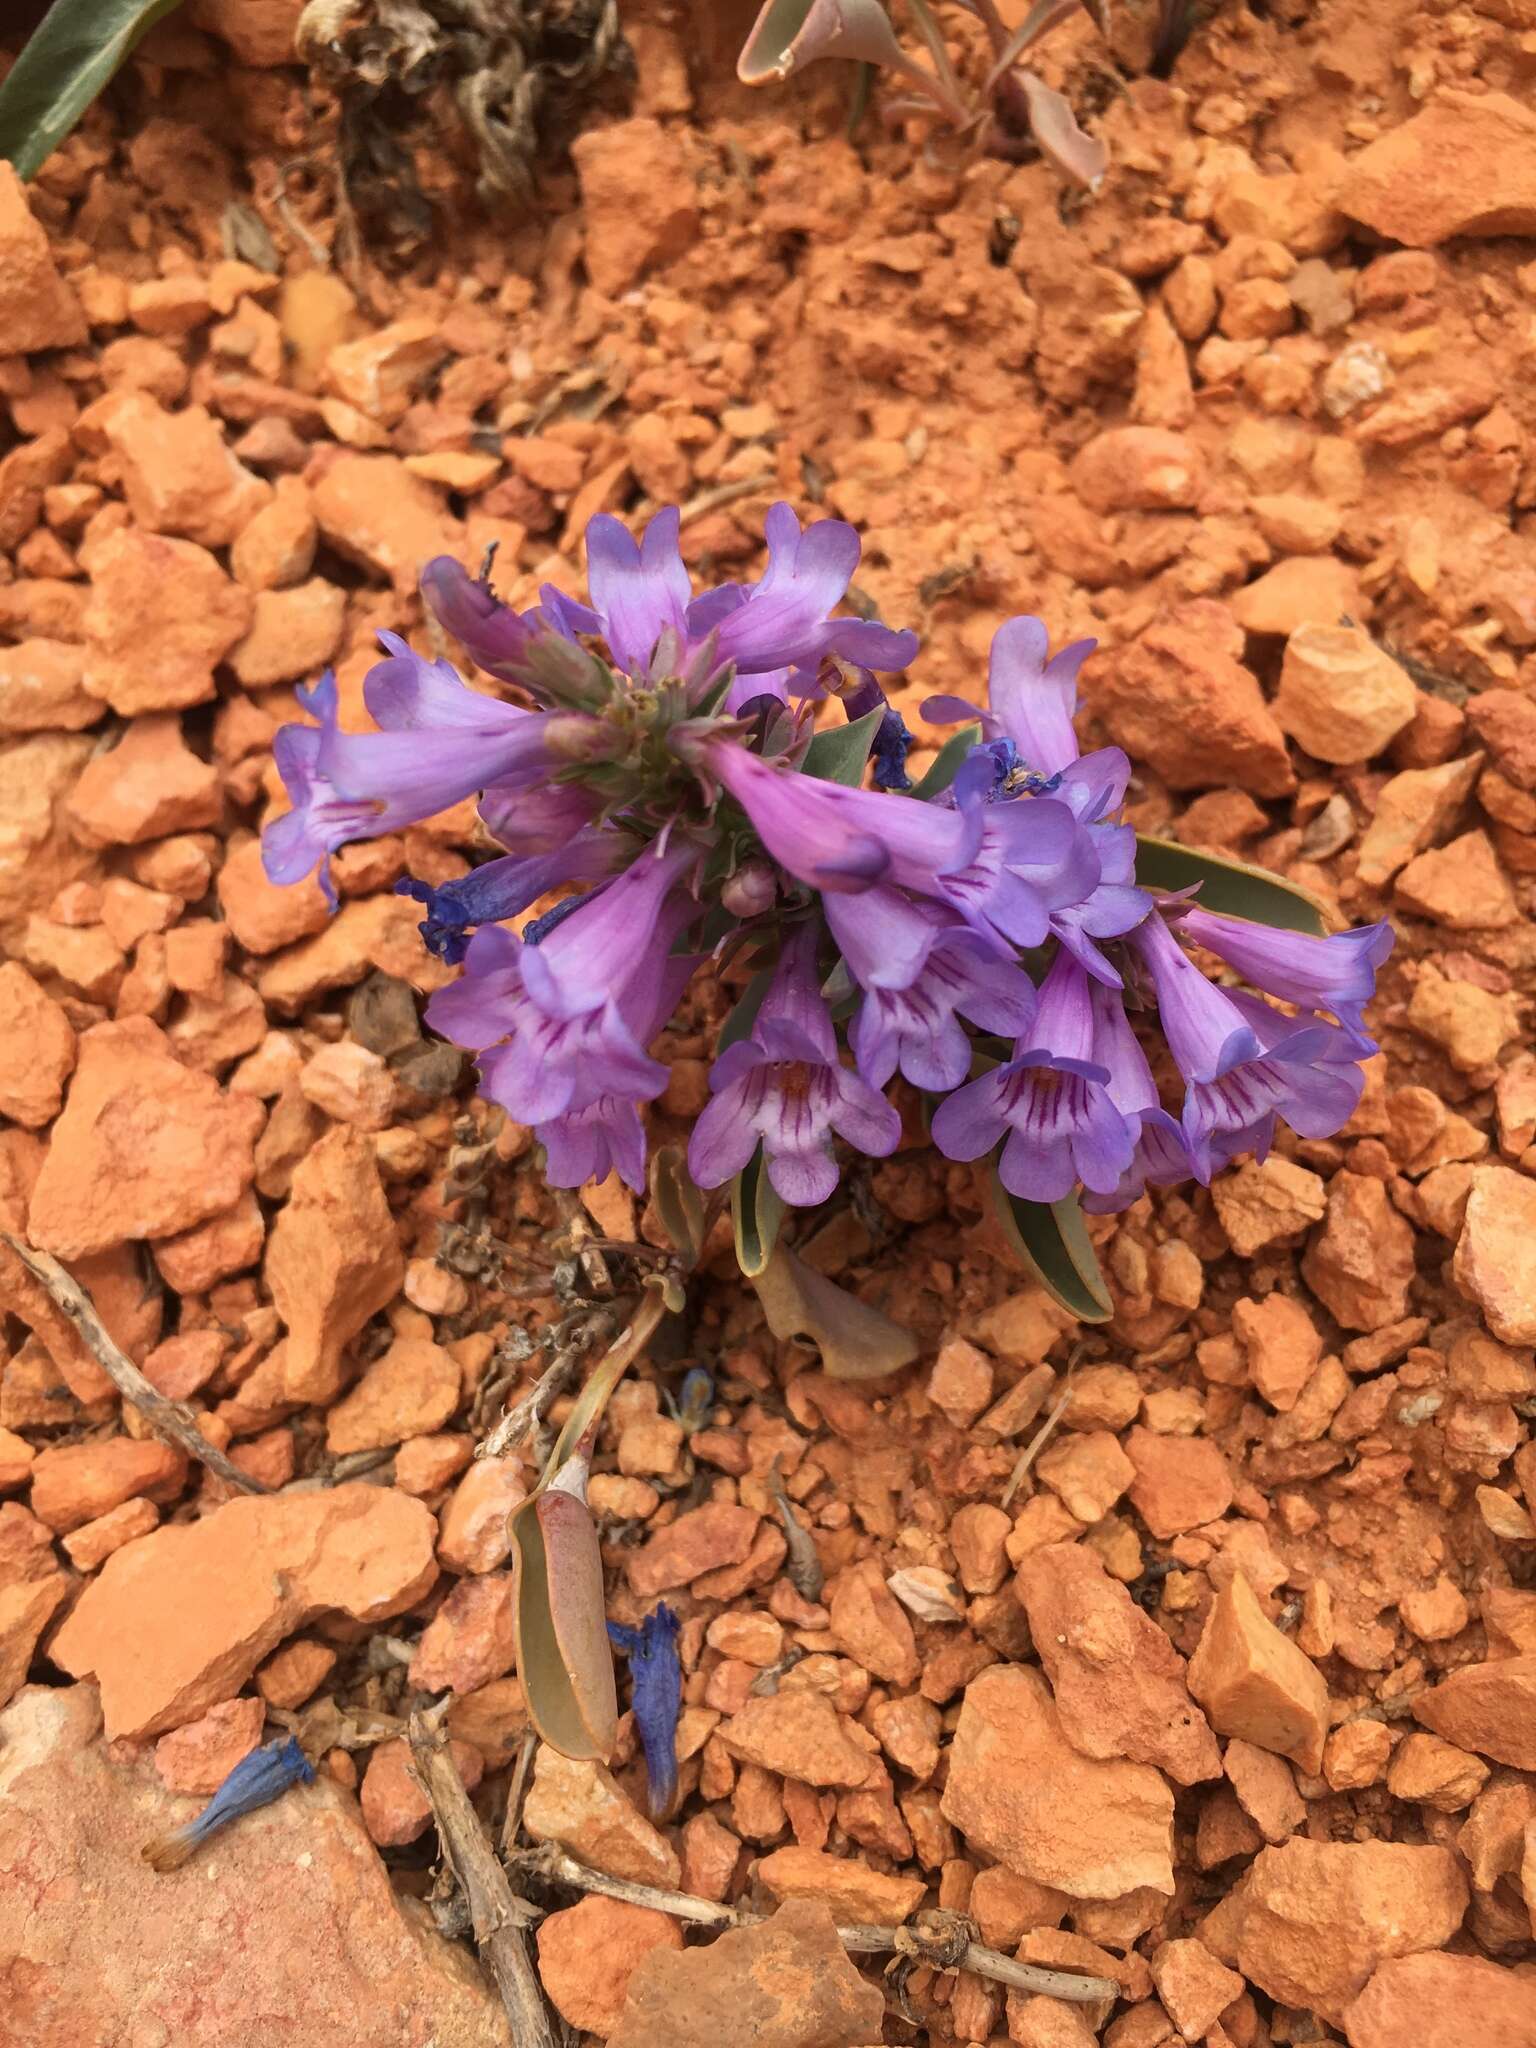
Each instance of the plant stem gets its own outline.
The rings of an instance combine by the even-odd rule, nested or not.
[[[0,1232],[0,1237],[43,1288],[77,1332],[87,1351],[120,1392],[159,1436],[179,1446],[221,1480],[245,1494],[266,1494],[271,1490],[236,1465],[201,1434],[194,1410],[162,1394],[120,1349],[102,1324],[90,1297],[56,1259],[25,1244],[9,1233]]]

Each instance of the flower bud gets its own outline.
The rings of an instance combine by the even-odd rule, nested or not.
[[[778,883],[775,871],[766,861],[750,859],[743,863],[722,886],[721,903],[734,916],[745,919],[763,914],[772,908],[778,896]]]

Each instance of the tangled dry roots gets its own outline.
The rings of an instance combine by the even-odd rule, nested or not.
[[[532,191],[536,166],[562,152],[602,87],[626,78],[633,64],[619,26],[618,0],[360,0],[311,0],[298,25],[297,48],[336,95],[340,111],[340,151],[348,198],[358,215],[386,228],[396,240],[419,241],[430,231],[430,210],[415,177],[410,131],[423,118],[429,95],[447,94],[473,140],[481,198],[525,197]]]

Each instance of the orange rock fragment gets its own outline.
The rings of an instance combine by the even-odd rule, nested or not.
[[[539,1980],[545,1993],[571,2027],[608,2038],[617,2028],[631,1979],[641,1962],[655,1949],[675,1951],[683,1948],[682,1928],[673,1917],[655,1910],[594,1894],[546,1916],[537,1930]]]
[[[538,1750],[524,1811],[524,1826],[535,1839],[555,1842],[583,1864],[609,1875],[667,1888],[677,1888],[681,1865],[665,1837],[640,1814],[602,1763],[568,1760],[544,1744]]]
[[[758,1880],[778,1899],[805,1898],[824,1903],[839,1924],[900,1925],[922,1901],[927,1886],[921,1878],[881,1873],[854,1856],[834,1856],[801,1846],[779,1849],[757,1863]]]
[[[1267,1619],[1245,1577],[1236,1572],[1215,1601],[1189,1668],[1189,1689],[1205,1708],[1217,1733],[1232,1735],[1293,1760],[1314,1774],[1320,1769],[1328,1725],[1328,1692],[1326,1682],[1305,1654]]]

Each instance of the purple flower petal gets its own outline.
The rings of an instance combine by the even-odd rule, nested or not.
[[[1027,765],[1048,775],[1065,769],[1078,758],[1079,748],[1073,724],[1078,669],[1097,644],[1091,640],[1073,643],[1048,660],[1049,642],[1045,625],[1034,617],[1020,617],[1005,622],[993,639],[989,669],[989,697],[991,708],[1004,732],[1015,741]]]
[[[619,519],[599,513],[586,528],[589,591],[593,607],[602,622],[602,633],[619,668],[636,681],[647,681],[656,644],[667,627],[682,634],[691,593],[690,580],[678,548],[679,513],[671,506],[657,513],[647,526],[638,547]]]
[[[1384,921],[1326,937],[1317,937],[1210,913],[1194,905],[1178,918],[1181,934],[1216,955],[1262,991],[1307,1009],[1331,1011],[1347,1027],[1359,1034],[1363,1005],[1374,995],[1377,971],[1392,950],[1395,935]]]
[[[1182,951],[1162,916],[1152,916],[1135,929],[1131,942],[1152,977],[1162,1031],[1182,1072],[1190,1082],[1208,1082],[1256,1054],[1259,1042],[1230,996],[1215,986]]]

